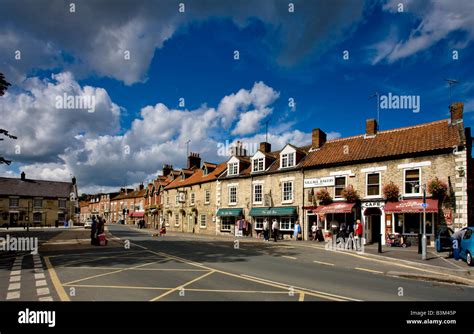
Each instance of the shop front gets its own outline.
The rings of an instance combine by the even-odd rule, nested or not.
[[[144,212],[134,211],[136,212],[133,212],[128,216],[131,221],[136,225],[138,225],[139,221],[144,219]]]
[[[347,226],[354,223],[357,218],[357,214],[356,203],[340,202],[335,202],[328,205],[321,205],[317,207],[313,210],[313,214],[316,215],[317,219],[318,228],[323,229],[326,235],[325,237],[329,237],[333,234],[338,232],[341,226]]]
[[[386,228],[392,233],[398,233],[401,235],[413,245],[418,245],[418,235],[423,232],[424,211],[422,199],[412,199],[408,200],[403,200],[396,202],[388,202],[385,206],[384,210],[387,217],[390,216],[390,219],[387,219]],[[432,199],[426,199],[426,206],[425,210],[426,214],[426,234],[429,240],[434,240],[434,233],[439,222],[438,213],[438,200]]]
[[[240,230],[240,221],[244,219],[243,208],[220,208],[217,212],[217,216],[219,220],[220,224],[220,233],[227,233],[235,235],[238,235]],[[236,232],[236,226],[239,229]]]
[[[270,231],[272,224],[273,220],[276,219],[279,225],[279,232],[281,237],[285,238],[289,238],[293,235],[294,227],[296,221],[298,217],[297,208],[293,206],[283,207],[270,207],[252,208],[249,214],[252,218],[252,222],[257,236],[263,232],[263,225],[265,220],[268,220]]]
[[[385,201],[370,201],[366,202],[361,202],[361,208],[362,214],[361,221],[363,225],[364,237],[367,243],[377,243],[382,233],[382,245],[385,245],[386,236],[390,234],[391,232],[389,227],[391,223],[391,219],[386,219],[384,208],[385,206]]]

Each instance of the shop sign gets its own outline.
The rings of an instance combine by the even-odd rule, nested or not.
[[[304,179],[304,188],[324,187],[329,186],[334,186],[335,184],[335,179],[334,175],[329,177],[315,178]]]
[[[362,208],[373,208],[371,207],[379,208],[383,208],[385,203],[381,201],[373,201],[369,202],[362,202],[361,205]]]

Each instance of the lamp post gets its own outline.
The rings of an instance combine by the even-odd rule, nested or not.
[[[427,254],[427,246],[426,227],[426,185],[424,185],[422,186],[423,192],[423,205],[422,203],[423,209],[423,226],[422,245],[422,260],[426,260]]]

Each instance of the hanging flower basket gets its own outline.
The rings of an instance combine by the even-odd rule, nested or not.
[[[316,197],[319,202],[320,205],[327,205],[331,203],[332,203],[333,200],[327,189],[321,189],[316,193]]]
[[[436,199],[443,200],[445,197],[447,193],[448,185],[444,182],[438,179],[438,177],[433,178],[428,184],[428,190],[432,195],[432,197]]]
[[[359,194],[358,193],[353,187],[352,185],[348,185],[343,189],[341,195],[342,193],[343,198],[349,203],[353,203],[357,202],[360,198]]]
[[[398,186],[392,182],[390,182],[390,183],[383,186],[383,190],[382,191],[386,200],[390,202],[397,202],[399,198],[400,194],[400,190]]]

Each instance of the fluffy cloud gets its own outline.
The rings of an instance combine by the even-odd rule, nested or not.
[[[393,30],[388,39],[380,42],[371,47],[375,52],[373,59],[373,63],[384,61],[392,63],[400,59],[406,58],[431,47],[442,40],[446,38],[452,33],[458,31],[465,33],[461,41],[457,41],[457,47],[464,47],[471,41],[474,36],[474,2],[470,0],[448,1],[440,1],[436,0],[426,1],[417,1],[411,0],[404,2],[404,10],[407,14],[412,15],[414,20],[419,23],[416,29],[412,30],[408,37],[400,36],[399,32]],[[382,7],[386,11],[391,12],[397,15],[404,15],[397,12],[400,0],[390,0]]]
[[[187,2],[185,14],[178,11],[178,1],[172,0],[150,1],[146,0],[128,1],[101,1],[75,2],[75,12],[70,12],[70,3],[59,0],[44,0],[30,1],[4,0],[0,13],[0,63],[5,64],[5,74],[16,84],[33,69],[42,68],[55,69],[59,68],[71,71],[78,77],[94,74],[114,78],[128,84],[145,81],[147,77],[147,71],[156,50],[179,29],[185,29],[190,22],[202,21],[215,17],[231,18],[238,26],[246,26],[252,17],[264,22],[268,31],[266,37],[268,44],[274,46],[278,63],[289,66],[311,52],[322,53],[339,40],[348,37],[348,31],[360,21],[364,5],[362,0],[305,1],[301,0],[292,1],[296,7],[294,13],[288,13],[288,1],[274,0],[259,1],[243,0],[230,4],[220,0],[204,0]],[[13,59],[16,50],[22,50],[22,61]],[[130,51],[130,59],[125,59],[124,51]]]
[[[191,140],[189,149],[200,153],[204,160],[222,162],[228,158],[219,155],[219,143],[237,138],[256,145],[265,138],[263,134],[256,134],[261,117],[247,122],[246,116],[257,112],[265,115],[271,112],[270,106],[279,96],[278,92],[261,82],[256,82],[251,89],[243,89],[223,97],[216,108],[204,105],[194,110],[182,110],[170,108],[161,103],[143,107],[138,118],[134,119],[129,129],[124,132],[119,128],[120,107],[113,103],[104,89],[79,85],[71,74],[66,72],[55,75],[49,80],[29,79],[25,81],[20,92],[9,91],[2,99],[0,110],[6,121],[5,128],[18,137],[18,141],[2,141],[2,150],[7,149],[6,155],[14,160],[16,168],[25,171],[30,178],[58,180],[69,180],[74,174],[77,178],[82,191],[112,189],[149,180],[159,173],[163,163],[172,163],[176,168],[186,165],[186,141]],[[270,140],[276,149],[290,142],[296,145],[308,144],[311,139],[311,134],[281,126],[270,129]],[[56,97],[66,94],[73,96],[96,96],[95,112],[91,113],[82,109],[62,110],[56,108]],[[0,174],[12,176],[11,168],[1,167]],[[15,144],[21,145],[21,154],[14,155]],[[229,128],[223,131],[222,124],[228,122]],[[249,125],[250,130],[244,128]]]

